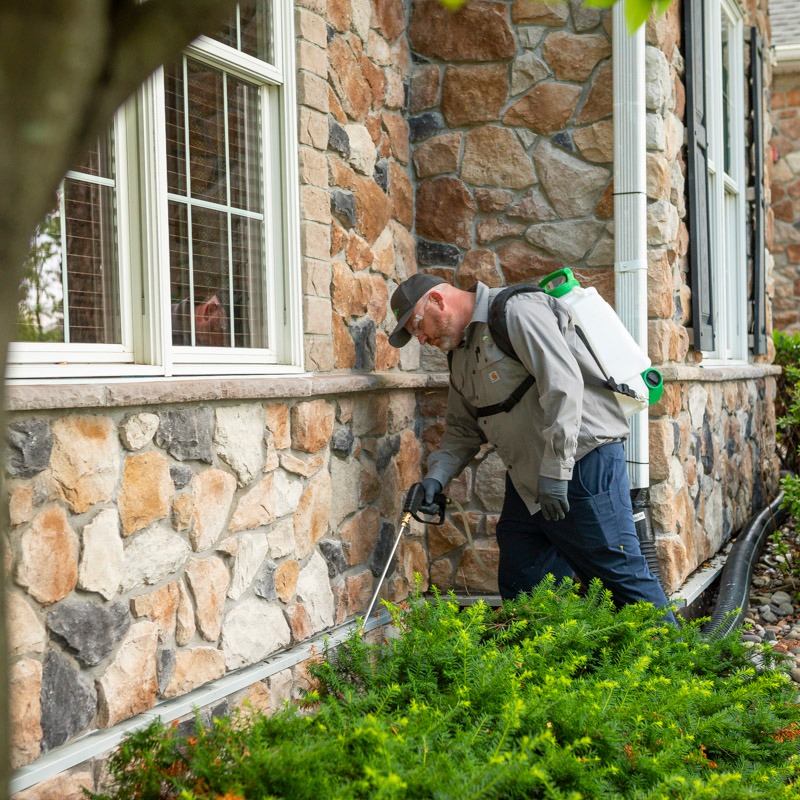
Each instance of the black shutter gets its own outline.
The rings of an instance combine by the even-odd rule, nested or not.
[[[709,191],[707,160],[708,141],[706,123],[705,32],[703,0],[687,0],[684,4],[684,28],[686,47],[686,82],[688,137],[688,157],[687,161],[689,226],[689,274],[692,293],[692,306],[695,350],[713,350],[715,346],[714,320],[715,314],[712,297],[710,248]]]
[[[763,41],[756,26],[751,31],[751,85],[752,131],[754,154],[753,172],[754,176],[753,262],[753,340],[752,344],[754,354],[763,354],[767,352],[766,310],[765,219],[764,162],[765,144],[764,140]]]

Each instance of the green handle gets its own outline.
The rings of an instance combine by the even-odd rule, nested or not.
[[[649,368],[642,373],[642,377],[648,389],[649,397],[649,405],[653,405],[661,399],[664,391],[663,378],[660,372],[653,368]]]
[[[546,276],[539,281],[539,286],[545,290],[550,295],[557,298],[561,297],[580,285],[569,268],[563,268]],[[548,288],[548,285],[555,282],[555,285]]]

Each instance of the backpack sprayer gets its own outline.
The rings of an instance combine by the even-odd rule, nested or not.
[[[581,338],[607,380],[603,387],[612,390],[626,417],[632,416],[660,399],[663,393],[663,378],[624,326],[614,310],[599,294],[594,287],[582,288],[570,268],[563,268],[544,277],[537,283],[506,288],[497,296],[490,311],[489,329],[497,345],[510,357],[517,358],[510,344],[505,327],[504,307],[508,297],[515,293],[527,291],[542,291],[562,301],[569,307]],[[409,527],[412,518],[425,524],[440,525],[444,522],[446,504],[450,502],[443,493],[436,494],[432,505],[423,509],[424,491],[420,484],[415,484],[407,494],[397,536],[364,619],[369,619],[400,541]],[[521,385],[507,402],[485,409],[478,409],[479,415],[499,413],[510,410],[532,384],[532,380]],[[457,503],[469,542],[473,546],[466,515]],[[476,560],[488,571],[488,567],[475,551]]]

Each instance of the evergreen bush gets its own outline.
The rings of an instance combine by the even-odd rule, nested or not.
[[[582,597],[568,581],[556,588],[550,579],[519,600],[494,611],[482,603],[461,610],[452,597],[424,601],[418,596],[405,607],[390,607],[398,635],[372,646],[356,634],[314,668],[317,685],[302,702],[270,718],[251,713],[216,720],[206,729],[198,721],[193,738],[157,723],[128,737],[109,761],[114,786],[93,800],[155,800],[164,798],[234,800],[356,800],[448,800],[503,799],[594,800],[605,798],[640,800],[787,800],[800,797],[800,712],[793,687],[769,647],[747,648],[736,632],[718,640],[703,639],[695,622],[678,629],[662,621],[657,610],[646,604],[615,609],[608,594],[596,581]]]

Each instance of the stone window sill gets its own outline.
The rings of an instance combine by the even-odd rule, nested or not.
[[[745,381],[756,380],[760,378],[779,375],[783,369],[779,366],[772,364],[740,364],[728,366],[705,366],[684,365],[657,367],[661,373],[665,382],[712,382]]]
[[[273,400],[349,394],[369,391],[432,388],[445,388],[449,382],[445,373],[420,373],[386,372],[382,373],[348,373],[312,374],[278,377],[169,378],[142,380],[47,384],[8,385],[6,389],[6,407],[9,412],[86,408],[108,408],[134,406],[144,406],[224,400]]]

